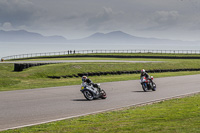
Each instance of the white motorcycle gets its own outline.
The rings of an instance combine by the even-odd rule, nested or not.
[[[80,91],[82,92],[84,96],[87,100],[91,100],[100,98],[105,99],[107,98],[106,93],[103,89],[100,88],[100,84],[97,84],[97,87],[95,87],[91,84],[92,85],[88,85],[88,84],[84,82],[81,84],[81,88]]]

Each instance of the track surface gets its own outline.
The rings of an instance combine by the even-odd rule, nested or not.
[[[200,80],[200,75],[191,75],[187,76],[182,76],[162,78],[153,79],[157,85],[157,91],[153,92],[143,92],[140,84],[138,80],[123,81],[117,82],[112,82],[102,83],[101,87],[106,91],[108,98],[104,100],[87,101],[79,90],[80,90],[80,85],[69,86],[61,87],[56,87],[35,89],[12,91],[0,92],[0,130],[4,130],[18,127],[43,123],[51,121],[59,120],[74,117],[83,115],[93,113],[125,107],[138,104],[145,103],[178,96],[187,94],[200,92],[199,82]]]

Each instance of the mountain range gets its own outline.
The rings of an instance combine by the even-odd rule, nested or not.
[[[44,36],[38,33],[30,32],[24,30],[8,31],[0,30],[0,42],[65,42],[67,41],[66,38],[65,38],[61,36]]]
[[[38,33],[30,32],[24,30],[8,31],[0,30],[0,42],[33,42],[38,43],[36,42],[43,43],[95,43],[113,43],[120,44],[124,43],[137,44],[182,44],[195,43],[197,42],[193,42],[176,40],[163,39],[151,38],[139,37],[133,36],[129,34],[125,33],[121,31],[115,31],[104,34],[105,33],[96,33],[88,37],[80,39],[77,39],[69,40],[62,36],[44,36]]]

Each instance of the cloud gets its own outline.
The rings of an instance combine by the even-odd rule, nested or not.
[[[0,23],[4,23],[8,22],[13,24],[13,26],[18,26],[26,24],[27,25],[33,19],[34,19],[33,17],[36,11],[36,10],[33,5],[29,0],[1,0],[0,3]]]
[[[200,31],[199,25],[200,21],[200,4],[199,0],[133,0],[83,0],[16,0],[0,0],[0,28],[24,29],[27,30],[41,33],[45,35],[63,35],[68,38],[68,37],[77,38],[85,36],[92,34],[96,32],[108,32],[116,30],[121,30],[128,33],[135,35],[145,35],[154,32],[159,33],[156,35],[165,34],[167,30],[171,30],[175,31],[180,30],[184,31],[193,30]]]
[[[12,30],[13,28],[11,23],[9,22],[5,22],[2,26],[3,29],[6,30]]]
[[[151,18],[150,16],[149,22],[153,24],[153,26],[151,26],[151,29],[158,30],[162,29],[162,30],[170,28],[173,28],[177,26],[177,21],[178,21],[180,17],[180,13],[179,15],[178,11],[156,11],[152,16]]]
[[[163,23],[166,24],[176,21],[179,16],[179,13],[176,11],[157,11],[155,14],[155,21],[160,24],[160,23],[163,24]]]
[[[102,10],[98,12],[92,16],[88,16],[88,18],[86,22],[85,22],[87,29],[87,30],[94,31],[108,31],[119,30],[122,25],[121,26],[121,22],[124,22],[120,20],[124,14],[124,12],[122,11],[115,11],[110,7],[102,7]]]
[[[94,16],[89,17],[86,23],[86,24],[88,27],[88,29],[93,30],[97,30],[103,25],[107,22],[111,20],[112,19],[113,13],[112,9],[110,8],[103,7],[103,11],[102,11],[98,13]]]

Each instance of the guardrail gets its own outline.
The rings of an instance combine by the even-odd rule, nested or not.
[[[200,54],[200,50],[140,50],[136,49],[134,50],[72,50],[57,52],[52,52],[40,53],[36,53],[24,54],[14,55],[3,57],[2,56],[1,61],[6,60],[13,59],[28,58],[44,56],[48,56],[63,55],[78,54],[82,54],[99,53],[156,53],[167,54],[165,53],[172,54]]]

